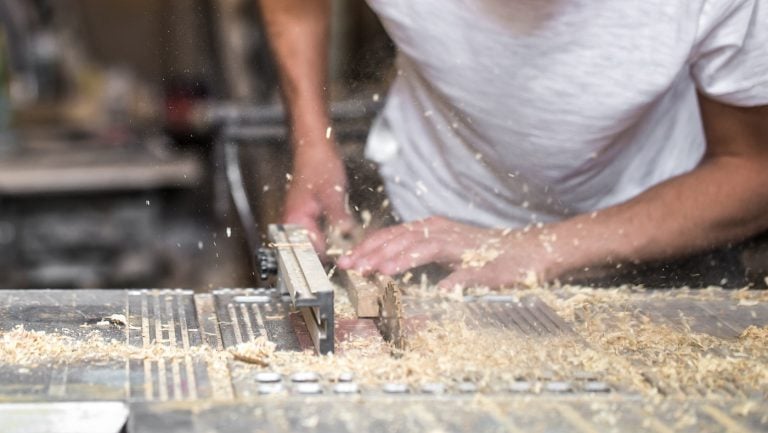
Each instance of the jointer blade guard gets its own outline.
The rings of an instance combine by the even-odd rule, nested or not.
[[[273,224],[268,227],[269,244],[267,249],[261,249],[259,255],[260,273],[262,277],[268,277],[270,273],[275,275],[278,289],[283,293],[289,294],[293,306],[301,312],[316,350],[320,355],[334,352],[334,289],[311,243],[306,229],[295,225],[279,225]]]

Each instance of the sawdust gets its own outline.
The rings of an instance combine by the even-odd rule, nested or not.
[[[0,364],[32,367],[54,361],[64,363],[79,361],[105,361],[110,359],[110,354],[115,353],[113,349],[120,348],[120,343],[104,340],[99,333],[93,332],[87,335],[85,339],[79,339],[66,335],[27,330],[20,325],[7,332],[0,333]]]
[[[190,356],[197,356],[211,359],[229,356],[224,352],[218,354],[211,348],[204,346],[186,348],[169,346],[160,342],[154,342],[141,347],[136,347],[114,339],[107,339],[99,332],[93,331],[81,336],[24,329],[21,324],[8,331],[0,331],[0,364],[27,367],[37,367],[43,365],[58,365],[70,363],[100,363],[117,360],[134,359],[158,360],[163,359],[178,359]]]
[[[125,315],[121,314],[113,314],[103,318],[99,322],[95,323],[95,326],[105,328],[112,326],[127,326],[127,321]]]
[[[717,300],[760,300],[766,295],[761,291],[729,291],[714,287],[703,290],[648,290],[641,287],[628,286],[610,289],[597,289],[566,286],[556,291],[540,290],[531,291],[542,298],[576,329],[592,347],[616,359],[628,361],[627,374],[642,376],[649,386],[638,386],[641,391],[678,395],[749,395],[754,392],[768,397],[768,328],[753,326],[746,328],[739,337],[734,339],[720,338],[691,330],[688,317],[680,315],[678,324],[654,322],[646,313],[636,309],[636,303],[654,299],[660,302],[676,299]]]
[[[497,239],[496,242],[490,242],[482,245],[476,249],[465,250],[461,256],[461,268],[482,268],[500,256],[501,251],[493,246],[499,243]]]
[[[768,349],[768,327],[761,328],[753,325],[744,330],[739,337],[739,341],[746,347],[757,350],[764,349]]]
[[[337,319],[353,319],[357,317],[357,313],[355,308],[348,296],[347,291],[337,282],[331,279],[331,283],[334,288],[334,314]]]
[[[719,392],[734,387],[741,390],[759,390],[764,393],[768,392],[768,368],[766,364],[766,346],[754,338],[755,334],[765,336],[766,328],[751,332],[732,342],[704,334],[682,332],[667,325],[660,325],[643,320],[628,319],[611,330],[593,330],[587,338],[599,348],[631,361],[635,370],[641,371],[647,379],[662,392],[692,394]]]
[[[240,343],[230,350],[234,358],[235,359],[252,364],[263,366],[270,366],[270,360],[274,353],[276,348],[276,344],[270,341],[264,336],[260,336],[253,340],[245,343]]]
[[[532,380],[542,377],[557,380],[567,380],[569,372],[582,371],[586,368],[598,366],[604,370],[614,370],[618,377],[619,371],[618,366],[613,366],[599,354],[570,339],[559,337],[535,339],[498,329],[475,330],[467,327],[462,320],[452,320],[441,323],[430,322],[423,328],[409,337],[408,349],[403,351],[397,350],[382,341],[362,338],[342,342],[336,355],[319,357],[310,352],[275,352],[271,355],[269,370],[287,375],[304,371],[314,371],[332,380],[341,372],[353,372],[357,382],[364,386],[376,386],[390,382],[403,383],[415,387],[428,383],[459,383],[470,380],[482,391],[490,391],[496,386],[521,378]]]
[[[642,312],[634,309],[634,302],[699,296],[703,299],[762,300],[764,292],[724,291],[714,288],[703,291],[654,291],[636,287],[597,289],[565,286],[554,289],[542,288],[513,293],[536,295],[549,305],[574,328],[578,336],[530,337],[501,329],[476,329],[467,327],[463,318],[448,315],[440,322],[426,322],[417,329],[409,329],[407,350],[396,350],[381,339],[357,337],[337,344],[337,355],[318,356],[311,352],[276,351],[274,344],[262,339],[221,351],[206,346],[189,348],[171,347],[165,342],[152,342],[143,347],[135,347],[119,341],[106,339],[98,330],[76,336],[74,330],[51,333],[28,330],[21,326],[0,333],[0,364],[24,368],[76,362],[99,363],[112,360],[141,359],[156,360],[191,356],[206,360],[226,376],[229,362],[237,362],[247,371],[267,369],[289,375],[296,372],[313,371],[332,381],[342,372],[352,372],[360,385],[374,387],[386,382],[400,382],[416,387],[430,382],[453,383],[470,380],[483,392],[518,378],[530,380],[570,380],[579,372],[591,372],[618,388],[653,396],[697,393],[708,398],[726,394],[751,396],[756,392],[764,397],[768,396],[768,327],[750,326],[737,338],[725,339],[691,331],[683,317],[681,326],[653,322]],[[448,299],[441,305],[449,310],[456,301]]]

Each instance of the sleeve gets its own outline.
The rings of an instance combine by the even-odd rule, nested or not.
[[[699,91],[706,96],[723,103],[736,106],[755,106],[768,104],[768,0],[705,0],[699,19],[696,41],[692,51],[691,64],[691,73]]]

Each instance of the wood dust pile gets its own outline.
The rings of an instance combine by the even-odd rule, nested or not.
[[[695,392],[699,395],[768,395],[768,328],[751,326],[739,338],[723,339],[691,331],[687,326],[652,322],[643,312],[634,310],[633,302],[676,297],[688,297],[722,299],[724,295],[734,303],[763,301],[764,292],[724,292],[712,291],[647,292],[633,288],[603,289],[562,287],[554,289],[536,289],[524,292],[540,297],[574,328],[578,336],[532,338],[502,329],[477,329],[466,327],[464,318],[447,316],[442,322],[428,322],[408,336],[408,351],[398,351],[380,339],[358,338],[340,343],[335,356],[318,356],[311,352],[288,352],[275,350],[275,345],[263,338],[221,352],[208,347],[178,348],[155,342],[144,347],[134,347],[118,341],[104,339],[97,330],[79,339],[64,334],[30,331],[20,326],[0,334],[0,364],[26,367],[71,362],[101,362],[113,360],[199,357],[225,368],[227,363],[238,363],[237,373],[258,370],[276,371],[287,375],[303,371],[315,371],[331,381],[342,373],[352,373],[360,386],[375,386],[387,382],[402,382],[415,387],[427,383],[472,381],[479,389],[488,391],[518,378],[529,380],[570,380],[580,372],[591,373],[621,389],[652,395],[677,395]]]
[[[540,377],[567,380],[567,373],[597,367],[604,371],[610,370],[620,375],[620,370],[596,352],[571,339],[563,338],[534,339],[502,330],[485,329],[480,331],[467,328],[462,320],[453,320],[440,323],[431,322],[422,329],[409,337],[409,348],[405,351],[396,351],[384,342],[364,339],[342,342],[338,355],[319,357],[310,352],[274,352],[268,357],[269,369],[288,375],[296,372],[315,371],[328,378],[332,379],[344,372],[352,372],[359,384],[376,385],[388,382],[406,383],[413,386],[419,386],[426,383],[472,381],[482,390],[490,390],[495,385],[502,385],[518,378],[534,380]]]
[[[268,366],[270,358],[273,356],[276,348],[276,344],[270,341],[264,336],[258,336],[255,340],[245,343],[240,343],[229,351],[235,359],[252,364],[264,366]]]
[[[635,310],[635,303],[654,299],[661,302],[672,299],[716,300],[731,299],[741,305],[749,305],[768,299],[766,291],[731,290],[727,291],[717,288],[698,290],[654,291],[628,287],[609,289],[595,289],[567,286],[558,292],[539,290],[534,291],[577,329],[592,347],[614,358],[630,362],[626,374],[631,376],[640,389],[651,392],[659,391],[663,394],[736,395],[760,394],[764,398],[768,398],[768,327],[749,326],[737,339],[725,339],[692,331],[685,316],[680,317],[681,325],[654,322],[643,312]],[[638,375],[646,381],[644,385],[637,382]]]
[[[81,362],[92,363],[131,359],[144,359],[151,360],[183,358],[189,356],[202,356],[211,361],[228,357],[227,352],[217,352],[205,346],[186,348],[174,347],[155,342],[144,347],[132,346],[118,340],[107,340],[97,331],[90,332],[83,338],[76,338],[72,335],[29,330],[20,325],[6,332],[0,331],[0,364],[27,367]]]
[[[10,331],[0,333],[0,364],[27,366],[35,366],[52,362],[65,363],[80,361],[105,361],[110,359],[111,355],[123,351],[123,344],[118,342],[107,342],[96,332],[91,333],[84,339],[80,340],[70,336],[66,335],[27,330],[19,325]]]

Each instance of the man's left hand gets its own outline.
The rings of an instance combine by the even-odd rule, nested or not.
[[[366,274],[377,272],[388,275],[400,274],[412,268],[431,263],[443,264],[454,271],[437,285],[441,288],[450,290],[457,285],[464,286],[474,285],[495,288],[533,284],[538,278],[548,277],[558,261],[551,245],[556,240],[548,239],[545,232],[538,229],[517,231],[485,229],[459,223],[440,217],[433,217],[423,220],[382,229],[369,236],[349,254],[340,258],[337,263],[341,269],[354,269]]]

